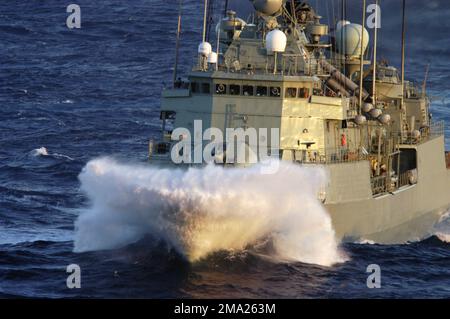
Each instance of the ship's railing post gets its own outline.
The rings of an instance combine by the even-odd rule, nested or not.
[[[430,135],[433,136],[440,136],[445,134],[445,125],[444,121],[439,121],[437,122],[432,122],[430,126]]]
[[[400,144],[411,145],[416,145],[434,138],[445,135],[445,121],[439,121],[437,122],[433,122],[428,126],[423,127],[418,130],[420,132],[417,136],[415,132],[407,132],[393,131],[389,133],[390,138],[396,138]]]

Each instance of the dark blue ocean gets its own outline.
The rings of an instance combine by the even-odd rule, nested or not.
[[[450,232],[450,222],[444,219],[435,235],[425,240],[398,245],[344,244],[341,248],[349,259],[345,262],[329,267],[303,263],[277,263],[250,253],[235,255],[220,251],[196,263],[189,263],[174,249],[169,247],[162,241],[148,236],[133,244],[114,250],[104,250],[74,253],[74,226],[80,211],[91,204],[81,189],[78,175],[90,160],[106,156],[125,162],[146,162],[149,139],[157,137],[160,126],[158,107],[162,88],[170,83],[173,69],[177,7],[175,0],[86,1],[35,0],[27,1],[11,0],[0,2],[0,297],[163,298],[193,297],[200,298],[450,298],[450,247],[444,234]],[[432,112],[435,119],[442,120],[450,127],[450,45],[448,41],[450,5],[447,0],[434,1],[410,1],[408,11],[407,76],[420,82],[424,79],[426,64],[430,65],[428,91],[433,101]],[[180,73],[186,73],[192,64],[201,35],[203,0],[185,0],[184,7]],[[400,54],[400,1],[383,1],[380,55],[398,65]],[[82,28],[70,30],[66,27],[66,6],[73,2],[81,6]],[[77,263],[82,269],[82,289],[68,289],[66,285],[66,266]],[[366,267],[375,263],[381,267],[382,285],[380,289],[368,289]],[[249,13],[245,0],[231,2],[243,18]],[[324,17],[336,11],[339,1],[328,1],[321,12]],[[350,11],[358,23],[357,8]]]

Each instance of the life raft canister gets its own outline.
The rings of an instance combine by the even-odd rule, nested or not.
[[[343,134],[341,136],[341,145],[342,147],[346,147],[347,145],[347,141],[346,136],[347,135]]]

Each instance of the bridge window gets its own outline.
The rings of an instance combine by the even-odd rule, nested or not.
[[[309,98],[309,89],[307,88],[300,88],[298,92],[299,93],[298,96],[300,98]]]
[[[270,90],[270,96],[273,97],[280,97],[281,95],[281,91],[280,87],[271,87]]]
[[[240,85],[230,85],[230,95],[240,95],[241,91],[241,89]]]
[[[316,88],[314,89],[313,90],[313,95],[319,96],[323,96],[323,91],[320,89]]]
[[[296,98],[297,96],[297,88],[286,88],[285,97],[288,98]]]
[[[267,96],[268,92],[267,87],[261,86],[257,86],[256,89],[256,96],[261,97]]]
[[[202,93],[206,94],[210,94],[210,84],[208,83],[202,83]]]
[[[165,154],[169,152],[170,150],[170,143],[166,143],[162,142],[163,143],[158,143],[156,149],[157,154]]]
[[[191,82],[190,87],[191,85],[191,92],[194,93],[199,93],[199,84],[196,82]]]
[[[224,84],[216,84],[216,94],[222,95],[226,94],[227,88],[228,87]]]
[[[243,88],[243,95],[246,96],[253,96],[254,94],[254,87],[249,85],[244,85]]]
[[[176,112],[172,111],[161,111],[160,114],[160,119],[162,120],[166,119],[170,120],[174,120],[176,116]]]

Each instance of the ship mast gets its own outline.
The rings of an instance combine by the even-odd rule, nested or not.
[[[364,54],[364,33],[365,29],[364,29],[366,17],[366,0],[363,0],[363,11],[361,27],[361,41],[360,46],[361,44],[360,61],[360,72],[359,99],[359,109],[358,111],[361,115],[361,111],[363,99],[363,82]]]
[[[346,12],[346,0],[340,0],[342,1],[341,4],[342,5],[341,9],[342,21],[344,21],[347,19]],[[345,52],[345,49],[344,50],[344,52],[341,52],[343,61],[342,60],[343,68],[343,73],[346,74],[346,65],[345,56],[347,52]],[[345,48],[344,47],[344,30],[342,27],[341,29],[341,48]],[[346,85],[347,85],[344,81],[344,90],[346,90]]]
[[[228,9],[229,0],[225,0],[225,2],[223,16],[226,17]]]
[[[214,21],[215,10],[216,8],[216,4],[214,0],[210,0],[208,3],[207,14],[207,22],[206,35],[206,39],[209,43],[211,39],[211,29],[213,25]]]
[[[374,105],[375,108],[377,104],[376,87],[376,77],[377,57],[377,45],[378,25],[379,15],[378,17],[379,11],[378,13],[379,4],[379,0],[376,0],[375,3],[376,8],[375,17],[374,41],[373,58],[373,74],[372,85],[373,83],[372,92],[372,101]]]
[[[422,98],[425,98],[426,96],[426,89],[428,76],[429,72],[430,64],[429,65],[428,63],[426,68],[424,80],[422,86]]]
[[[203,42],[206,42],[206,38],[207,22],[208,5],[208,0],[205,0],[204,9],[204,18],[203,25]]]
[[[178,67],[179,59],[179,47],[180,43],[181,27],[182,6],[182,0],[179,0],[179,4],[178,23],[177,30],[176,43],[176,47],[175,62],[173,76],[173,86],[175,87],[177,80]]]
[[[401,65],[401,119],[401,124],[402,122],[401,133],[402,137],[407,124],[406,123],[405,113],[406,113],[404,102],[405,88],[405,45],[406,23],[406,0],[403,0],[402,26],[402,34]]]

